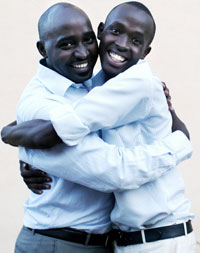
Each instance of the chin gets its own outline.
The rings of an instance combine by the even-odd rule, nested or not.
[[[121,67],[116,67],[112,66],[109,64],[102,64],[102,68],[103,70],[106,74],[107,75],[111,78],[116,76],[124,71],[124,66],[123,68]]]
[[[86,81],[91,78],[92,74],[93,73],[89,74],[88,76],[88,74],[84,76],[79,76],[75,78],[77,84],[78,83],[82,83]]]
[[[115,77],[116,76],[122,72],[121,68],[120,70],[118,69],[114,69],[110,67],[107,68],[103,68],[104,72],[111,78]]]

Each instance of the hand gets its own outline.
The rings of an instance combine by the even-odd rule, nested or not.
[[[45,190],[52,188],[51,187],[51,185],[45,183],[48,183],[52,181],[52,179],[46,175],[46,173],[38,169],[34,170],[30,168],[32,167],[28,164],[22,161],[20,161],[20,166],[21,176],[22,176],[25,183],[30,190],[36,194],[42,194],[44,189]]]
[[[162,82],[163,86],[164,93],[166,97],[167,102],[169,110],[172,111],[174,111],[174,109],[172,105],[171,98],[169,91],[169,90],[164,82]]]
[[[177,131],[175,130],[179,130],[181,131],[186,135],[189,140],[190,138],[189,131],[187,129],[185,125],[179,118],[176,114],[174,109],[172,105],[171,98],[169,91],[169,90],[164,82],[162,82],[163,86],[163,88],[166,98],[168,105],[168,107],[172,117],[172,132]]]
[[[179,130],[181,131],[186,135],[189,140],[190,140],[190,135],[188,130],[187,129],[185,125],[179,118],[176,114],[174,110],[170,110],[170,111],[172,118],[172,132],[177,131],[175,130]]]

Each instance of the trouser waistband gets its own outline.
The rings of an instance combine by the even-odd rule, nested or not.
[[[111,233],[99,234],[94,234],[88,233],[81,231],[69,228],[48,229],[43,230],[37,229],[27,228],[35,233],[36,233],[47,236],[52,237],[56,239],[59,239],[76,243],[85,245],[102,246],[108,246],[108,244],[110,244],[112,240],[111,237]]]
[[[191,221],[187,221],[189,222],[185,222],[185,223],[156,228],[143,230],[132,232],[124,232],[120,230],[115,230],[113,231],[114,237],[118,246],[125,246],[129,245],[146,243],[161,240],[173,238],[181,236],[186,235],[192,232],[193,230],[192,226]]]

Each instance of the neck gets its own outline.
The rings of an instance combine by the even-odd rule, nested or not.
[[[110,79],[115,77],[115,75],[111,75],[107,73],[103,70],[104,74],[104,76],[105,82],[109,80]]]
[[[46,67],[50,68],[48,66],[45,58],[42,58],[40,61],[40,63]]]

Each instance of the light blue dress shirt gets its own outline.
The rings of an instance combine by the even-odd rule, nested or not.
[[[55,107],[50,113],[50,118],[57,133],[67,145],[76,145],[80,140],[82,138],[89,133],[101,129],[111,129],[137,121],[142,121],[148,119],[145,125],[151,125],[154,129],[154,134],[149,133],[148,143],[151,143],[153,138],[154,140],[155,130],[163,132],[162,127],[168,131],[166,135],[171,132],[171,116],[168,110],[166,100],[160,80],[155,76],[152,73],[149,66],[145,60],[141,60],[136,64],[124,72],[106,82],[103,86],[93,88],[85,97],[72,104],[62,105]],[[155,115],[157,120],[148,120]],[[97,79],[101,79],[102,71]],[[155,127],[151,124],[154,123]],[[134,131],[136,130],[134,126]]]
[[[108,192],[135,189],[142,185],[159,177],[163,174],[173,170],[177,164],[191,155],[191,145],[183,133],[178,131],[170,135],[163,140],[149,145],[138,146],[134,148],[121,145],[106,144],[95,132],[81,139],[80,144],[68,149],[64,144],[60,144],[53,148],[46,150],[33,150],[20,148],[20,159],[53,175],[52,189],[39,196],[31,193],[29,198],[25,204],[25,213],[24,224],[29,227],[42,229],[67,226],[95,233],[103,233],[110,229],[110,221],[109,216],[113,206],[113,201],[112,194],[98,192],[102,191]],[[18,107],[17,117],[19,122],[37,118],[49,119],[49,112],[59,105],[72,104],[87,94],[87,92],[90,88],[91,82],[84,84],[73,84],[64,77],[40,64],[37,74],[29,84],[22,95]],[[102,133],[109,143],[113,141],[108,139],[110,135],[109,129],[107,138],[106,133]],[[90,187],[97,190],[91,190],[86,187]],[[133,143],[134,141],[134,130],[133,135]]]
[[[108,143],[114,144],[120,147],[130,147],[145,144],[150,144],[169,135],[171,131],[171,118],[163,91],[162,84],[157,77],[153,75],[148,64],[145,60],[140,60],[138,63],[116,77],[108,81],[101,87],[95,88],[82,99],[72,105],[63,105],[53,109],[50,114],[53,125],[58,134],[65,143],[69,145],[73,145],[78,143],[84,135],[97,130],[102,129],[102,139]],[[132,191],[115,192],[116,203],[111,215],[112,222],[121,229],[126,231],[142,229],[167,225],[183,222],[193,218],[189,211],[190,206],[189,201],[184,198],[184,184],[178,168],[174,168],[153,182],[147,183],[138,189],[130,190]],[[124,126],[119,127],[123,122]]]

